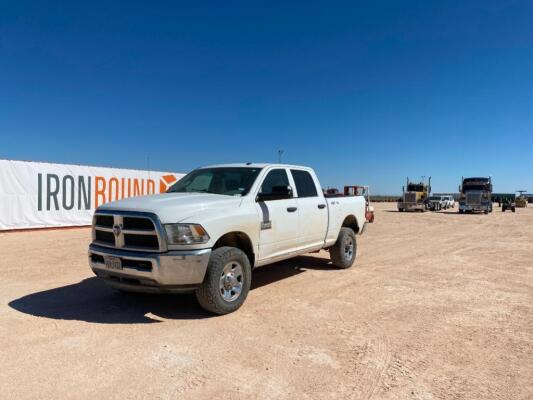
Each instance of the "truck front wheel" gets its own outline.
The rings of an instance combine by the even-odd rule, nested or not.
[[[204,309],[213,313],[221,315],[230,313],[238,309],[244,302],[250,289],[251,279],[251,268],[249,260],[246,254],[238,248],[230,247],[221,247],[214,250],[211,254],[205,277],[203,283],[196,291],[196,296],[199,303]]]
[[[353,264],[356,256],[357,246],[356,241],[356,237],[354,231],[350,228],[346,227],[342,227],[339,234],[338,238],[336,242],[330,249],[330,257],[333,265],[339,268],[345,269],[351,267]]]

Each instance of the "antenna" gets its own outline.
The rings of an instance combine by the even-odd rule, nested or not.
[[[283,149],[279,149],[278,152],[278,161],[281,165],[282,159],[282,155],[284,154],[284,150]]]

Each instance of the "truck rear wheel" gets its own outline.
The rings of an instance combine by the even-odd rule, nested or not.
[[[330,249],[330,257],[333,265],[339,268],[345,269],[351,267],[355,260],[357,248],[356,237],[354,231],[350,228],[346,227],[342,227],[336,242]]]
[[[251,268],[249,260],[246,254],[238,248],[230,247],[221,247],[214,250],[211,255],[204,280],[202,284],[196,291],[196,296],[199,303],[204,309],[213,313],[221,315],[230,313],[238,309],[244,302],[250,289],[251,279]]]

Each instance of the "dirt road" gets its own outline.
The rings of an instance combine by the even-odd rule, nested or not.
[[[90,229],[0,234],[0,397],[4,399],[57,398],[280,399],[533,399],[533,207],[519,210],[514,214],[497,211],[490,215],[458,215],[456,211],[418,214],[394,212],[394,205],[377,205],[376,221],[359,240],[357,264],[349,270],[335,270],[327,263],[327,253],[305,256],[255,271],[253,288],[244,306],[237,313],[215,318],[200,310],[193,296],[126,296],[108,289],[93,277],[86,260]]]

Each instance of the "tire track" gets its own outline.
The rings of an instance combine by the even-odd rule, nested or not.
[[[392,357],[391,348],[390,344],[387,337],[382,335],[376,340],[377,344],[377,349],[376,353],[377,361],[380,364],[371,378],[366,390],[363,391],[361,399],[365,400],[369,400],[376,394],[378,389],[382,383],[385,375],[390,366]],[[376,327],[377,331],[383,331]]]

